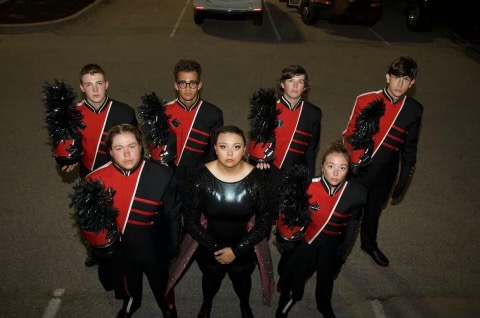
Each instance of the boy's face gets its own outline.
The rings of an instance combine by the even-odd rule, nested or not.
[[[390,95],[396,100],[397,100],[402,97],[415,82],[415,79],[412,79],[408,76],[398,76],[391,74],[386,74],[387,86],[387,90]]]
[[[182,71],[177,74],[176,82],[174,84],[175,88],[178,93],[178,97],[181,102],[189,106],[195,101],[197,97],[202,86],[202,82],[199,81],[199,76],[196,71],[190,72],[186,72]]]
[[[94,74],[86,74],[82,76],[80,87],[81,90],[85,95],[86,100],[96,108],[101,106],[104,101],[106,97],[106,92],[109,86],[109,82],[105,80],[104,75],[100,73],[96,73]]]
[[[293,77],[285,80],[280,84],[284,91],[283,94],[286,99],[291,102],[292,101],[296,101],[300,99],[305,90],[305,75],[297,75]]]

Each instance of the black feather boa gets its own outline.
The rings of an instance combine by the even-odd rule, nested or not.
[[[119,212],[113,204],[113,198],[115,191],[110,188],[106,189],[100,181],[96,180],[81,180],[78,184],[74,186],[74,192],[68,196],[71,198],[70,207],[74,209],[74,219],[81,230],[98,233],[104,230],[109,231],[107,238],[111,239],[110,235],[114,236],[116,232],[116,218]]]
[[[282,188],[280,206],[280,211],[284,216],[283,222],[290,228],[297,226],[303,227],[307,225],[311,220],[310,214],[308,210],[308,201],[310,197],[307,193],[307,189],[310,183],[309,172],[307,168],[301,165],[297,165],[285,171],[282,176]]]
[[[83,117],[81,113],[76,107],[75,99],[76,95],[72,87],[61,81],[55,79],[53,84],[46,83],[43,87],[43,96],[42,101],[46,107],[46,122],[50,140],[52,145],[56,146],[63,140],[74,139],[78,134],[78,130],[84,128]]]
[[[143,104],[138,107],[139,114],[142,120],[141,125],[143,131],[149,144],[159,146],[167,144],[167,141],[169,133],[168,129],[169,125],[168,121],[170,117],[165,112],[164,106],[166,102],[165,99],[160,99],[154,91],[150,94],[146,94],[141,98]]]
[[[251,106],[248,118],[250,122],[250,138],[257,143],[263,142],[264,143],[270,141],[275,135],[274,131],[276,126],[276,122],[280,111],[276,109],[276,102],[275,91],[273,88],[265,89],[262,88],[253,93],[249,100]]]
[[[377,99],[368,104],[360,113],[356,119],[355,125],[355,129],[352,135],[347,137],[347,142],[351,145],[353,150],[367,149],[373,145],[373,135],[377,133],[379,129],[379,125],[380,119],[384,114],[385,110],[385,102],[381,99]]]

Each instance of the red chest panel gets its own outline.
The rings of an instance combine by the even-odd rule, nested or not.
[[[82,138],[82,146],[84,154],[82,158],[82,162],[87,169],[92,170],[94,165],[94,164],[100,144],[104,142],[107,132],[104,131],[105,129],[106,120],[110,111],[112,101],[110,102],[106,106],[104,110],[97,114],[83,104],[78,107],[83,116],[83,121],[87,127],[80,131]],[[106,154],[103,151],[102,154]]]
[[[128,219],[135,195],[141,173],[145,162],[142,162],[141,166],[130,175],[126,176],[115,169],[110,162],[107,166],[96,171],[89,175],[89,178],[94,179],[100,179],[106,188],[112,188],[116,191],[114,196],[113,205],[119,210],[119,214],[117,217],[117,225],[122,234],[125,230],[126,222]]]
[[[376,99],[382,99],[385,104],[385,111],[379,122],[379,130],[372,138],[374,142],[373,156],[382,145],[394,150],[398,151],[398,145],[403,143],[406,132],[394,125],[394,124],[404,105],[406,98],[394,104],[380,93],[362,95],[357,98],[356,104],[346,131],[344,133],[344,137],[348,136],[354,132],[356,119],[363,109],[368,106],[369,103]],[[349,148],[351,155],[351,159],[353,163],[359,163],[364,151],[363,149],[353,150],[350,147],[348,143],[345,145]],[[392,135],[391,130],[397,130]],[[387,142],[384,141],[389,137]]]
[[[340,189],[331,197],[320,183],[321,182],[312,182],[308,188],[307,193],[312,196],[309,200],[309,208],[312,219],[306,230],[305,239],[309,244],[320,234],[329,221],[332,216],[335,212],[335,209],[339,201],[348,182],[345,182],[341,189]]]
[[[203,149],[208,143],[203,140],[209,137],[208,133],[205,133],[194,129],[193,126],[198,113],[202,104],[202,100],[193,110],[187,110],[182,107],[175,101],[174,101],[166,105],[166,114],[170,116],[170,130],[175,134],[177,142],[176,144],[177,154],[175,161],[176,166],[179,163],[185,150],[196,152],[203,153],[204,149]],[[194,134],[200,134],[196,139]],[[199,147],[195,147],[195,143],[199,145]]]
[[[303,101],[300,106],[293,110],[286,108],[281,102],[277,102],[277,109],[282,110],[278,117],[278,118],[282,126],[275,128],[275,137],[276,141],[275,148],[275,157],[273,162],[275,166],[281,168],[282,164],[287,153],[294,138],[300,116],[302,112],[303,106]]]

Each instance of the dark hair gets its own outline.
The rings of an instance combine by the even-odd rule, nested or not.
[[[389,66],[387,72],[387,74],[396,76],[401,77],[407,76],[411,78],[411,79],[415,79],[417,75],[418,69],[417,63],[410,57],[406,56],[401,56],[392,62]]]
[[[306,96],[308,93],[308,89],[310,88],[309,83],[309,77],[307,72],[302,66],[298,65],[290,65],[285,68],[282,71],[281,77],[278,79],[277,84],[277,90],[280,96],[282,96],[284,92],[284,90],[281,85],[283,82],[296,76],[303,75],[305,75],[305,81],[304,79],[305,86],[305,90],[302,96]]]
[[[334,153],[338,153],[342,155],[347,159],[348,165],[350,165],[350,157],[349,153],[347,149],[344,145],[342,139],[338,139],[331,143],[331,144],[324,153],[321,159],[321,165],[323,166],[324,162],[325,164],[326,158],[327,156]]]
[[[227,125],[218,128],[215,133],[215,135],[213,139],[213,143],[216,144],[218,140],[219,135],[225,133],[231,133],[236,134],[242,137],[244,143],[246,146],[246,140],[244,132],[239,128],[237,126],[231,125]]]
[[[181,59],[175,64],[174,68],[174,72],[175,80],[177,80],[177,76],[179,72],[197,72],[198,74],[198,79],[200,82],[202,70],[200,65],[197,61],[193,60],[187,60]]]
[[[140,147],[142,147],[142,157],[143,155],[143,135],[141,131],[136,127],[132,125],[128,124],[122,124],[111,127],[111,128],[108,133],[105,141],[105,145],[107,150],[111,150],[111,149],[113,142],[113,138],[118,135],[124,133],[128,132],[133,134],[138,142]]]
[[[84,75],[88,74],[93,75],[98,73],[103,75],[105,78],[105,73],[104,71],[99,65],[95,64],[87,64],[81,69],[80,74],[80,83],[82,83],[82,79]]]

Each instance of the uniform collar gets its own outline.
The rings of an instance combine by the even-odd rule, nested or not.
[[[83,103],[95,113],[100,113],[105,109],[108,104],[110,100],[109,96],[107,94],[106,97],[104,101],[101,106],[100,106],[98,110],[85,99],[84,98]]]
[[[292,105],[284,96],[281,96],[280,100],[283,105],[287,107],[291,110],[294,110],[299,107],[299,106],[303,101],[303,99],[301,97],[299,100],[296,104]]]
[[[386,86],[383,90],[384,97],[388,99],[392,104],[396,104],[402,101],[406,96],[406,94],[403,95],[395,101],[393,97],[388,93],[387,87]]]
[[[137,171],[145,160],[143,159],[142,158],[136,166],[129,170],[125,170],[120,167],[117,165],[112,161],[112,166],[119,172],[125,176],[129,176],[133,173]]]
[[[346,179],[345,179],[340,183],[336,186],[331,185],[325,178],[323,175],[322,175],[320,179],[320,182],[327,193],[331,196],[335,195],[343,186],[345,182]]]
[[[189,107],[187,106],[183,103],[177,98],[177,103],[183,108],[187,111],[190,111],[197,107],[200,101],[200,97],[198,94],[197,97],[193,104]]]

